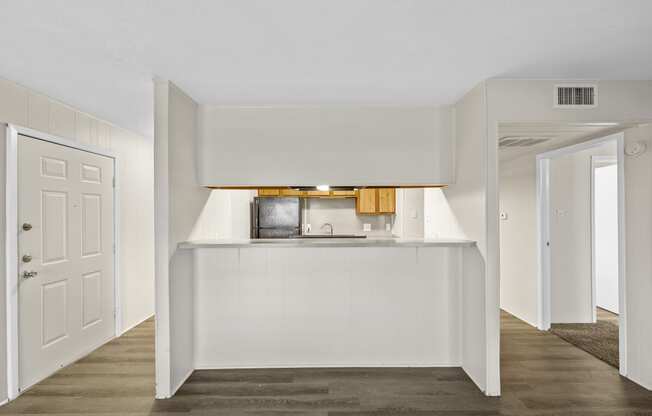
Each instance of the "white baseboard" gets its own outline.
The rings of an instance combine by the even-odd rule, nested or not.
[[[171,396],[170,397],[174,396],[178,390],[188,379],[192,374],[194,371],[194,369],[190,369],[187,373],[180,381],[176,386],[174,386],[171,392]]]
[[[320,368],[439,368],[462,367],[461,363],[457,362],[451,363],[435,363],[413,364],[402,364],[398,363],[388,364],[316,364],[305,365],[307,364],[295,365],[286,364],[280,365],[271,365],[267,364],[253,365],[248,364],[232,366],[201,364],[195,365],[195,370],[227,370],[250,369],[298,369],[311,368],[315,369]]]

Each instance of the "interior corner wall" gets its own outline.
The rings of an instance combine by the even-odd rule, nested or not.
[[[486,244],[487,240],[486,217],[486,137],[487,133],[486,104],[486,92],[484,82],[466,94],[455,106],[455,120],[454,124],[456,149],[456,182],[443,190],[446,198],[463,234],[457,237],[478,241],[475,256],[465,252],[465,259],[474,259],[473,264],[480,274],[483,285],[477,285],[478,289],[489,289],[486,279]],[[463,344],[462,367],[474,382],[488,395],[500,395],[499,373],[495,372],[490,373],[490,368],[498,368],[499,356],[491,356],[492,363],[488,363],[489,357],[489,342],[499,343],[499,333],[489,333],[487,309],[489,299],[480,295],[477,302],[465,303],[463,310]],[[470,289],[469,285],[465,285],[464,290]],[[496,317],[498,308],[496,299]]]
[[[640,142],[647,146],[647,152],[637,156],[625,156],[624,163],[625,181],[625,284],[627,331],[627,377],[652,391],[652,331],[649,330],[652,313],[652,248],[652,125],[648,125],[630,129],[624,132],[625,146]]]
[[[131,132],[23,86],[8,80],[0,79],[0,142],[2,165],[5,160],[4,152],[5,144],[4,138],[6,123],[28,128],[76,142],[110,150],[117,155],[119,162],[117,177],[118,187],[120,228],[118,241],[120,290],[121,298],[119,323],[123,332],[153,315],[154,311],[154,222],[151,217],[154,206],[153,139]],[[0,375],[0,402],[6,398],[6,380],[2,380]],[[4,294],[0,298],[0,319],[4,319],[5,299]],[[2,167],[1,180],[3,188],[5,170]],[[2,188],[0,192],[2,199],[6,195]],[[3,329],[1,337],[6,338],[6,333]],[[1,374],[6,374],[5,369],[0,369]]]
[[[157,305],[156,340],[157,398],[167,398],[172,396],[194,369],[193,296],[193,259],[190,251],[177,249],[178,243],[192,239],[210,238],[211,227],[201,228],[201,218],[211,194],[210,190],[199,185],[196,177],[195,164],[196,157],[197,105],[192,99],[172,83],[165,81],[155,84],[156,202],[156,297]]]
[[[7,329],[6,302],[6,248],[5,244],[6,226],[6,214],[5,210],[6,194],[6,148],[5,143],[6,137],[6,124],[0,122],[0,236],[0,274],[1,278],[0,291],[0,328]],[[0,404],[8,399],[7,360],[7,330],[0,330]]]
[[[537,279],[532,277],[538,274],[537,250],[532,248],[537,246],[536,187],[536,156],[529,155],[500,164],[499,175],[499,188],[500,212],[506,214],[507,218],[500,221],[500,302],[501,308],[533,326],[537,326]]]

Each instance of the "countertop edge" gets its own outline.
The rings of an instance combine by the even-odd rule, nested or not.
[[[344,239],[322,240],[280,240],[213,240],[191,241],[179,242],[178,249],[214,248],[273,247],[372,247],[472,247],[476,245],[476,241],[468,240],[446,239],[431,240],[427,239],[370,239],[358,240]]]

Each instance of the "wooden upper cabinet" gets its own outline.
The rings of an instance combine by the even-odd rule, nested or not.
[[[280,196],[280,189],[276,188],[262,188],[258,189],[258,196]]]
[[[374,215],[395,214],[396,210],[396,193],[395,188],[363,188],[356,191],[350,190],[334,190],[328,191],[306,190],[299,190],[288,188],[258,188],[258,196],[265,197],[292,197],[315,198],[356,198],[356,213],[362,215]]]
[[[395,188],[377,188],[378,196],[378,213],[387,214],[394,214],[396,211],[396,195]]]
[[[355,197],[356,195],[355,191],[353,190],[331,190],[330,193],[332,197],[337,197],[344,198]]]
[[[279,190],[280,196],[301,196],[303,195],[302,191],[294,189],[286,188],[288,189],[284,188]]]
[[[257,191],[257,195],[263,197],[294,197],[317,198],[356,198],[356,192],[353,190],[333,190],[329,191],[307,190],[300,190],[289,188],[259,188]]]
[[[377,213],[377,189],[359,189],[358,194],[356,200],[356,210],[358,214],[370,214],[372,215]]]
[[[359,189],[356,202],[356,213],[364,215],[373,215],[394,214],[396,210],[396,195],[395,188],[376,188],[372,189]]]
[[[330,196],[330,191],[324,191],[310,190],[308,191],[304,191],[304,194],[302,195],[309,197],[326,197]]]

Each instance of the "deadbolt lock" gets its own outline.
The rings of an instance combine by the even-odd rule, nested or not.
[[[22,256],[22,260],[24,263],[28,263],[32,261],[32,256],[28,254],[26,254]]]
[[[27,279],[35,277],[38,273],[39,272],[33,271],[24,271],[23,274],[23,278],[26,279]]]
[[[28,231],[32,229],[32,225],[28,223],[23,223],[22,228],[24,231]]]

